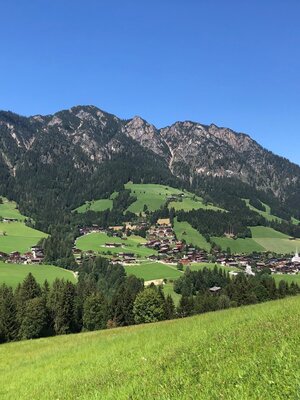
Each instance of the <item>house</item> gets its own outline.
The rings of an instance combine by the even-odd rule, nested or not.
[[[214,286],[210,288],[209,289],[210,292],[214,294],[218,293],[221,289],[221,287],[219,287],[215,285],[216,286]]]

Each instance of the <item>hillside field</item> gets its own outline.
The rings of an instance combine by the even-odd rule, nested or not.
[[[5,283],[5,284],[14,288],[23,281],[26,276],[31,272],[34,276],[37,281],[42,285],[46,279],[51,284],[56,278],[68,280],[74,283],[76,282],[76,279],[71,271],[65,270],[65,269],[50,265],[31,265],[15,264],[5,263],[0,261],[0,284]]]
[[[157,262],[146,262],[139,265],[129,265],[124,267],[127,275],[134,275],[139,278],[143,278],[145,281],[159,279],[175,279],[181,276],[183,272],[177,270],[176,266],[169,265]]]
[[[174,222],[174,231],[178,240],[183,240],[188,244],[199,247],[200,248],[209,251],[211,247],[209,243],[205,240],[204,236],[202,235],[187,222],[186,221],[180,222],[175,217]]]
[[[126,241],[116,237],[111,237],[104,233],[92,233],[87,235],[79,237],[76,241],[76,247],[81,250],[84,251],[92,250],[101,254],[106,254],[115,255],[121,252],[132,252],[141,257],[146,257],[157,253],[155,250],[139,245],[146,242],[142,237],[133,235],[128,237]],[[105,247],[105,243],[118,243],[122,244],[122,247],[111,248]]]
[[[263,211],[256,208],[250,204],[249,199],[243,199],[245,202],[248,208],[254,211],[263,216],[266,220],[271,221],[273,221],[282,222],[282,218],[276,216],[271,214],[271,209],[269,205],[265,203],[261,202],[261,204],[265,206],[266,211]],[[299,220],[293,217],[292,216],[291,220],[293,224],[298,225],[300,222]]]
[[[289,236],[275,230],[271,228],[265,227],[251,227],[253,239],[256,243],[262,246],[265,250],[272,251],[276,253],[295,253],[296,249],[300,249],[300,239],[293,240],[289,238]]]
[[[240,239],[235,239],[224,237],[212,237],[211,239],[217,244],[224,250],[225,250],[229,247],[233,253],[245,253],[258,252],[271,251],[280,254],[288,254],[295,253],[296,249],[300,249],[300,239],[292,239],[288,236],[271,228],[262,226],[257,226],[255,227],[250,227],[252,234],[252,238]]]
[[[2,400],[30,400],[34,399],[47,400],[57,399],[106,400],[144,399],[207,400],[251,400],[298,399],[300,390],[300,350],[299,341],[300,331],[299,318],[300,296],[267,303],[205,314],[189,318],[158,323],[96,332],[26,341],[0,345],[0,365],[2,382],[0,391]]]
[[[84,213],[88,211],[92,211],[99,212],[107,210],[111,210],[113,206],[113,202],[114,198],[118,195],[118,192],[113,192],[110,197],[110,198],[106,199],[102,199],[87,201],[83,204],[72,211],[76,211],[79,213]]]
[[[4,252],[9,253],[13,251],[18,251],[21,253],[23,253],[30,250],[30,247],[36,245],[41,238],[49,236],[43,232],[34,229],[26,226],[23,222],[0,222],[0,251]]]
[[[2,197],[0,196],[2,199],[3,203],[1,204],[0,205],[0,217],[5,218],[12,218],[20,220],[18,221],[23,221],[26,217],[22,215],[19,211],[17,207],[17,205],[14,201],[10,201],[4,197]]]
[[[184,190],[181,190],[167,186],[155,184],[139,184],[127,183],[125,186],[126,189],[130,189],[132,194],[137,197],[137,200],[129,206],[127,210],[137,214],[143,211],[145,204],[150,212],[157,210],[166,203],[169,196],[183,194],[184,198],[180,201],[176,201],[170,202],[169,207],[173,207],[177,210],[183,210],[188,211],[194,209],[199,209],[201,208],[206,209],[221,210],[221,209],[211,204],[205,205],[202,198]]]

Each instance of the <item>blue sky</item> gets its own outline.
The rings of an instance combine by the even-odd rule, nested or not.
[[[300,2],[296,0],[248,0],[195,0],[107,1],[9,0],[1,3],[0,109],[13,111],[24,115],[47,114],[79,104],[91,104],[126,119],[138,114],[158,127],[166,126],[178,120],[192,120],[207,124],[213,123],[247,133],[267,148],[300,164]]]

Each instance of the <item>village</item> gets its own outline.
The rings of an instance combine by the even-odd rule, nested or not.
[[[256,271],[261,271],[268,268],[274,274],[290,274],[292,275],[300,273],[300,258],[297,251],[294,257],[288,256],[277,256],[272,253],[231,254],[213,249],[210,253],[206,251],[187,244],[183,241],[177,240],[176,236],[169,218],[158,219],[156,225],[150,226],[144,222],[140,224],[133,225],[129,223],[118,226],[112,226],[107,229],[104,229],[95,225],[91,227],[85,227],[80,229],[80,234],[85,235],[92,233],[105,233],[110,235],[114,238],[118,237],[126,240],[132,233],[141,231],[141,229],[146,230],[146,242],[142,245],[153,250],[153,254],[148,256],[146,259],[176,266],[179,268],[190,265],[193,263],[213,263],[243,271],[250,275],[254,275]],[[104,246],[107,249],[120,249],[120,251],[110,257],[113,264],[120,263],[125,265],[132,264],[138,264],[140,261],[133,251],[122,251],[123,243],[106,242]],[[83,255],[96,256],[94,251],[83,252],[74,246],[73,252],[79,264]],[[238,273],[232,271],[231,274],[234,275]]]

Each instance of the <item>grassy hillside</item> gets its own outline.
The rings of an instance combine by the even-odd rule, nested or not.
[[[202,235],[187,222],[178,222],[177,218],[175,218],[174,221],[174,229],[177,239],[181,240],[185,240],[186,243],[206,250],[209,251],[211,247],[209,243],[205,240],[204,236]]]
[[[4,203],[0,204],[0,217],[5,218],[12,218],[20,220],[18,221],[23,221],[26,217],[22,215],[19,211],[17,207],[17,205],[14,201],[10,201],[7,199],[3,197],[1,197],[3,202]]]
[[[242,239],[235,239],[224,237],[212,237],[211,239],[224,250],[225,250],[230,247],[232,253],[251,253],[255,251],[260,252],[265,251],[265,248],[254,240],[250,238]]]
[[[79,213],[84,213],[88,211],[92,211],[99,212],[106,210],[111,210],[113,207],[113,201],[116,197],[118,194],[118,192],[113,192],[110,197],[111,198],[105,199],[99,199],[88,201],[87,201],[83,204],[72,211],[76,211]]]
[[[141,257],[146,257],[157,253],[156,251],[139,245],[146,242],[142,237],[133,235],[124,240],[115,237],[111,237],[104,233],[92,233],[78,238],[76,242],[76,247],[81,250],[85,251],[90,250],[103,254],[109,252],[113,255],[122,252],[132,252]],[[118,243],[122,244],[122,247],[115,248],[111,248],[105,247],[105,243]]]
[[[76,280],[72,272],[61,268],[50,265],[31,265],[9,264],[0,261],[0,284],[4,283],[14,288],[20,283],[21,283],[30,271],[33,274],[37,281],[41,284],[46,280],[51,284],[56,278],[68,280],[75,283]]]
[[[111,210],[113,205],[113,201],[110,199],[101,199],[97,200],[89,201],[79,207],[74,210],[75,211],[76,211],[79,213],[83,213],[90,210],[90,211],[94,211],[98,212],[103,211],[109,209]]]
[[[297,248],[300,249],[300,239],[293,240],[288,236],[271,228],[262,226],[258,226],[256,227],[250,227],[252,234],[252,238],[240,239],[235,240],[230,238],[224,237],[212,237],[211,239],[217,244],[224,250],[229,247],[233,253],[250,253],[255,251],[260,252],[267,251],[271,251],[280,254],[285,254],[294,253]]]
[[[269,400],[280,399],[295,400],[299,398],[300,384],[300,352],[299,339],[300,331],[299,318],[300,296],[258,305],[216,312],[185,319],[97,332],[12,343],[0,346],[1,398],[5,400],[59,399],[106,400],[140,399],[217,400],[221,399],[232,400]]]
[[[282,220],[281,218],[271,214],[271,210],[270,206],[264,203],[261,204],[266,207],[266,211],[263,211],[258,209],[251,205],[249,199],[243,199],[245,202],[248,208],[254,211],[263,216],[266,220],[271,221],[276,221],[281,222]]]
[[[271,209],[269,205],[265,203],[261,202],[265,207],[266,211],[262,211],[256,208],[250,204],[249,199],[243,199],[248,207],[250,209],[254,211],[263,216],[266,220],[271,221],[273,221],[282,222],[282,218],[276,216],[271,214]],[[300,222],[299,220],[293,217],[292,218],[291,220],[293,224],[298,225]]]
[[[166,278],[167,279],[175,279],[181,276],[183,273],[177,270],[176,266],[168,265],[162,263],[156,262],[147,262],[140,265],[133,265],[125,266],[125,270],[128,275],[134,275],[139,278],[143,278],[145,281],[149,280],[162,279]]]
[[[252,235],[254,241],[261,246],[266,250],[272,251],[276,253],[294,253],[298,247],[300,250],[300,239],[292,240],[286,235],[271,228],[265,227],[251,227]]]
[[[29,250],[31,246],[36,245],[40,239],[48,235],[44,233],[26,226],[23,222],[0,222],[0,251],[4,252],[9,253],[13,251],[18,251],[23,253]]]
[[[178,189],[167,186],[155,184],[136,184],[128,183],[124,186],[132,191],[132,195],[138,197],[136,201],[128,207],[128,210],[134,213],[138,213],[143,212],[144,206],[145,204],[147,206],[149,211],[153,211],[157,210],[166,203],[168,197],[175,195],[184,194],[182,201],[176,201],[170,202],[170,207],[173,207],[177,210],[183,210],[188,211],[194,209],[204,208],[202,209],[222,210],[212,204],[204,205],[203,199],[185,190],[182,191]]]

